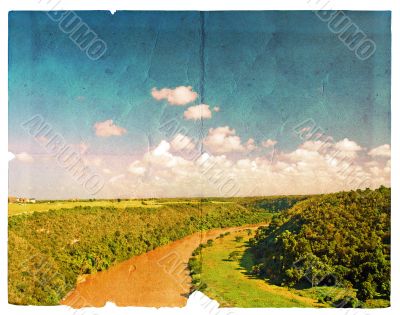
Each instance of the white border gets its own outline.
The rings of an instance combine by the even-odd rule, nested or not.
[[[395,314],[400,314],[400,286],[400,234],[399,184],[400,174],[399,163],[400,159],[398,137],[400,136],[399,97],[399,70],[400,42],[399,22],[400,16],[399,1],[380,0],[368,2],[364,0],[332,0],[326,8],[331,9],[354,10],[392,10],[392,141],[392,174],[397,174],[392,179],[392,290],[391,308],[386,309],[370,310],[348,309],[234,309],[216,313],[219,314],[285,314]],[[112,305],[89,312],[84,310],[74,311],[63,306],[51,307],[19,307],[8,305],[7,298],[7,217],[8,173],[7,165],[8,157],[8,100],[7,96],[8,68],[8,10],[48,10],[47,0],[15,0],[7,2],[3,0],[0,5],[1,10],[0,23],[1,45],[0,49],[1,63],[0,117],[2,129],[0,133],[1,152],[0,181],[1,210],[2,219],[0,225],[1,252],[0,259],[0,307],[4,314],[134,314],[155,314],[187,314],[203,313],[199,308],[181,309],[162,309],[158,310],[138,308],[117,308]],[[231,2],[216,0],[189,1],[169,0],[151,0],[136,2],[132,0],[62,0],[56,9],[87,10],[232,10],[305,10],[320,9],[325,0],[321,0],[318,5],[318,0],[250,0]]]

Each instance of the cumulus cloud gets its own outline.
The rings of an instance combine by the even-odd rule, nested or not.
[[[136,160],[128,166],[128,172],[132,174],[136,175],[140,177],[146,174],[150,176],[147,177],[155,179],[157,177],[159,181],[163,177],[167,176],[168,174],[173,177],[173,175],[177,176],[179,174],[188,174],[187,168],[192,162],[189,161],[179,156],[174,155],[170,152],[171,144],[165,140],[162,140],[157,146],[150,151],[144,154],[141,160]],[[174,181],[174,178],[168,178],[168,181]],[[157,181],[158,184],[161,183]]]
[[[390,186],[391,159],[382,159],[371,155],[359,145],[351,140],[325,143],[321,141],[307,141],[292,150],[276,152],[273,161],[263,154],[259,156],[242,156],[223,154],[214,155],[210,150],[202,154],[189,157],[182,156],[179,150],[186,143],[193,143],[193,139],[183,134],[178,134],[170,141],[162,140],[149,151],[131,161],[126,161],[125,177],[119,177],[111,186],[117,190],[118,194],[130,196],[133,192],[137,197],[154,196],[160,197],[187,196],[231,196],[287,194],[301,194],[322,193],[370,187],[375,188],[381,185]],[[252,138],[242,143],[239,138],[231,141],[225,139],[231,137],[238,137],[230,127],[221,127],[210,130],[209,136],[220,135],[219,143],[221,147],[229,144],[229,149],[235,149],[246,153],[255,144]],[[344,149],[345,154],[355,151],[358,155],[351,159],[344,159],[340,157],[338,148]],[[113,174],[119,174],[124,173],[120,170],[114,170]],[[115,163],[111,163],[111,167],[115,167]]]
[[[93,127],[96,135],[100,137],[121,136],[127,132],[128,131],[124,128],[118,126],[113,123],[112,119],[101,122],[96,122]]]
[[[168,152],[170,148],[170,144],[167,141],[163,140],[162,140],[158,146],[154,149],[153,154],[156,156],[161,156]]]
[[[187,109],[184,113],[184,118],[187,120],[192,120],[209,119],[212,117],[212,113],[210,109],[209,110],[209,105],[203,104],[199,104],[201,105],[192,106],[188,108]]]
[[[262,142],[262,146],[266,147],[267,148],[274,146],[274,145],[278,143],[277,142],[276,140],[268,139]]]
[[[375,188],[381,185],[390,185],[390,161],[376,161],[370,156],[365,153],[362,159],[350,160],[332,158],[331,151],[314,150],[320,143],[308,142],[289,152],[278,152],[274,162],[264,156],[238,159],[230,158],[225,154],[217,155],[205,153],[192,159],[186,159],[172,153],[173,147],[169,142],[163,140],[155,148],[133,163],[132,169],[147,167],[152,176],[145,177],[134,177],[142,179],[135,188],[137,193],[146,195],[149,190],[158,192],[164,196],[229,196],[232,192],[236,195],[304,194],[329,192],[370,187]],[[235,137],[233,130],[227,128],[216,131],[227,137]],[[349,149],[348,142],[345,146],[340,142],[330,144],[331,150],[335,150],[339,147]],[[254,141],[250,139],[239,147],[238,142],[234,141],[234,148],[244,148],[248,145],[252,145]],[[356,149],[355,145],[351,145],[352,149]],[[142,168],[138,173],[143,174]],[[364,150],[355,150],[360,153]]]
[[[309,140],[300,145],[300,148],[307,150],[312,151],[326,152],[327,150],[331,150],[334,145],[332,142],[328,141],[314,140],[316,141]]]
[[[375,157],[390,157],[391,155],[391,147],[389,144],[386,144],[379,146],[370,150],[368,153],[368,155]]]
[[[195,144],[193,142],[191,138],[180,133],[178,133],[173,139],[170,143],[173,151],[192,150],[195,148]]]
[[[362,150],[361,146],[359,146],[356,142],[352,141],[347,138],[344,138],[344,139],[334,144],[334,148],[338,150],[343,156],[346,156],[350,158],[354,158],[357,154],[358,151]]]
[[[34,159],[29,153],[25,152],[20,152],[22,153],[15,154],[15,158],[20,161],[23,162],[25,162],[29,163],[34,161]]]
[[[251,151],[255,149],[256,148],[255,141],[255,140],[251,138],[250,137],[246,143],[246,146],[245,146],[248,151]]]
[[[146,170],[146,168],[144,167],[140,161],[135,161],[131,163],[128,168],[128,171],[133,174],[138,175],[140,176],[145,174]]]
[[[183,106],[196,100],[199,95],[194,91],[192,91],[192,86],[180,86],[173,89],[167,88],[163,88],[159,90],[156,88],[152,88],[151,94],[155,100],[161,101],[165,99],[170,105]]]
[[[208,150],[209,150],[213,153],[217,154],[233,152],[243,152],[247,150],[246,146],[243,145],[239,136],[236,135],[236,131],[228,126],[223,126],[225,127],[210,128],[208,134],[204,140],[204,144]],[[246,143],[249,145],[254,145],[254,139],[253,141],[249,139],[250,143]]]

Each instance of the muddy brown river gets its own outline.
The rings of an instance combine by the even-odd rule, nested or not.
[[[191,284],[191,279],[187,267],[187,263],[194,249],[202,242],[215,238],[224,232],[232,232],[250,228],[255,229],[263,224],[219,229],[196,233],[166,245],[112,266],[108,270],[89,275],[82,281],[78,282],[77,287],[62,300],[61,304],[70,306],[74,308],[89,307],[103,307],[108,300],[119,306],[178,307],[185,307]]]

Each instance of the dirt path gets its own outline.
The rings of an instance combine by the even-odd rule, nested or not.
[[[76,288],[65,297],[61,303],[76,308],[88,306],[103,307],[108,300],[120,306],[144,306],[153,307],[172,306],[181,307],[185,306],[190,288],[191,280],[187,267],[187,263],[193,251],[200,243],[210,239],[214,239],[223,232],[231,232],[249,228],[255,229],[263,224],[253,225],[220,229],[196,233],[141,255],[120,263],[105,271],[87,276],[85,281],[78,283]]]

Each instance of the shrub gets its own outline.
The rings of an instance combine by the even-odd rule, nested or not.
[[[241,252],[238,251],[234,251],[230,253],[228,257],[229,260],[234,261],[239,259],[241,255]]]
[[[241,236],[236,236],[235,239],[236,242],[239,242],[243,241],[243,237]]]

